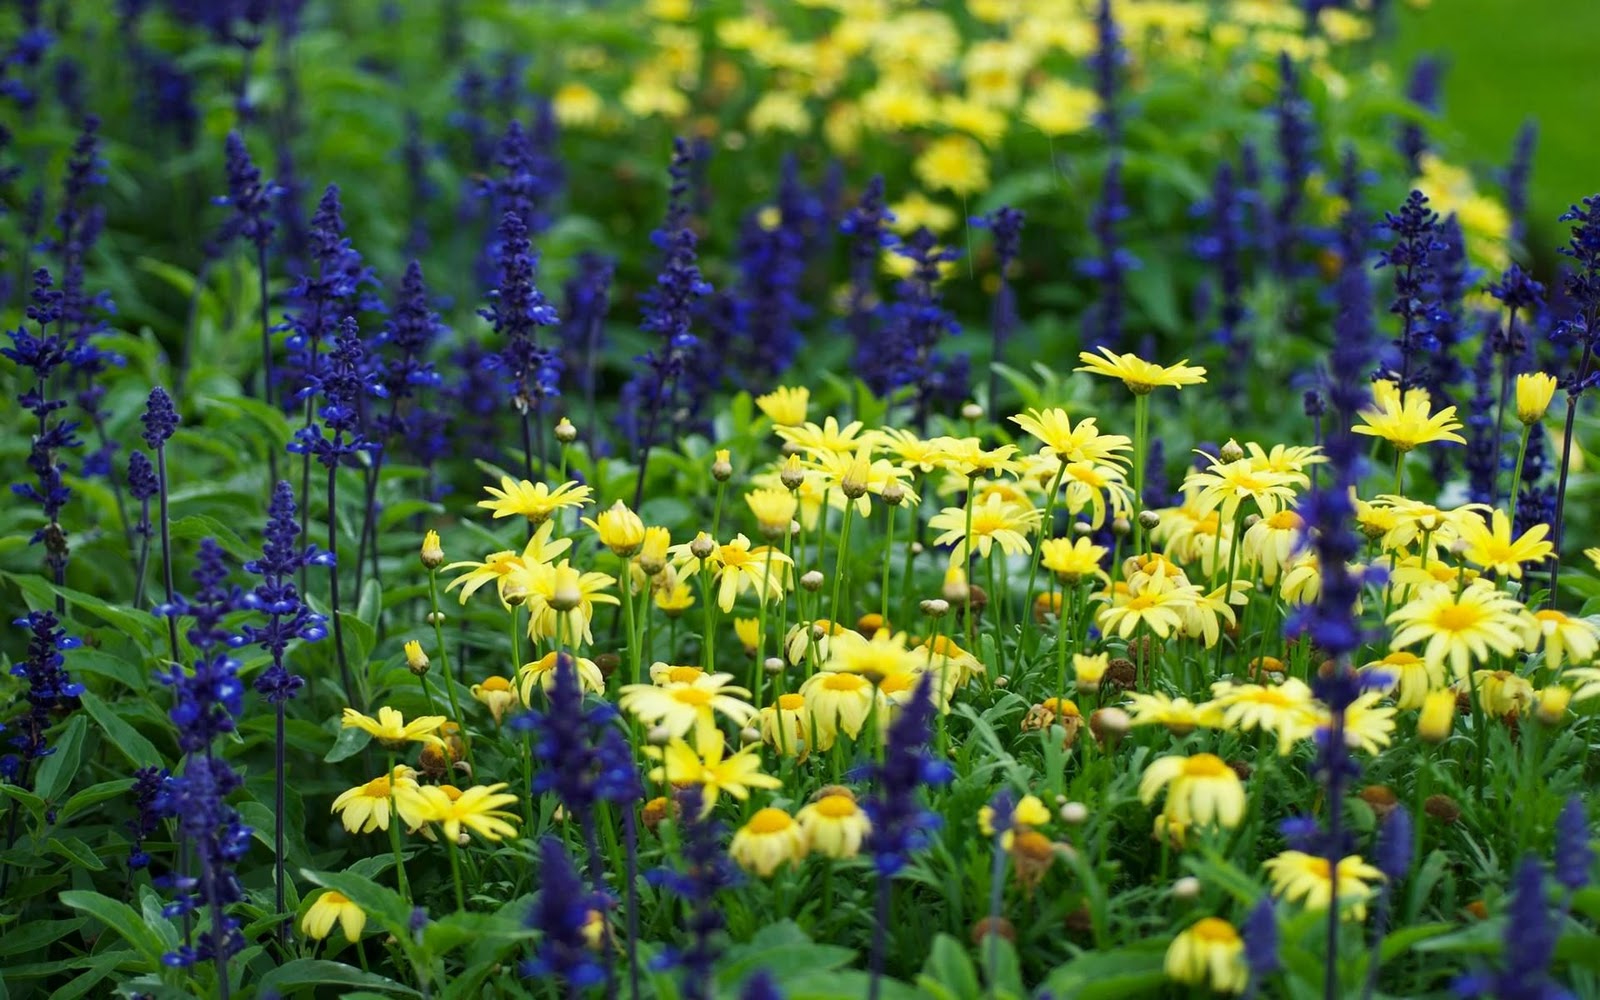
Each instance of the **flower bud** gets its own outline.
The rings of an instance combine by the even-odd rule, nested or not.
[[[982,406],[974,402],[970,402],[963,405],[960,412],[962,419],[970,421],[976,421],[982,419],[985,412]]]
[[[906,487],[897,481],[891,481],[882,489],[881,500],[891,506],[897,506],[903,502],[907,495]]]
[[[923,614],[936,619],[942,617],[950,611],[950,602],[940,598],[921,600],[919,607]]]
[[[1086,522],[1079,521],[1073,523],[1071,529],[1073,534],[1082,537],[1086,537],[1093,534],[1094,528]]]
[[[1568,705],[1573,697],[1572,690],[1560,684],[1553,684],[1538,693],[1535,715],[1539,722],[1549,726],[1558,726],[1564,721]]]
[[[782,674],[785,669],[784,661],[779,657],[774,657],[765,658],[763,665],[764,670],[770,675],[776,676]]]
[[[1447,739],[1451,732],[1456,712],[1456,698],[1454,692],[1447,690],[1436,690],[1426,694],[1419,716],[1417,730],[1419,738],[1431,743],[1440,743]]]
[[[848,499],[853,500],[864,496],[868,490],[871,472],[870,446],[864,444],[857,452],[839,483],[840,492]]]
[[[1224,463],[1230,463],[1242,460],[1245,456],[1244,450],[1236,440],[1231,439],[1219,449],[1218,459]]]
[[[671,734],[667,727],[660,725],[654,725],[646,732],[646,740],[650,745],[659,747],[667,745],[671,740]]]
[[[667,556],[670,545],[670,531],[664,527],[652,526],[645,529],[642,543],[637,559],[639,567],[647,576],[654,577],[658,575],[665,569]]]
[[[431,611],[425,617],[425,621],[430,625],[442,625],[447,619],[446,615],[442,612],[436,611]]]
[[[436,569],[445,562],[445,557],[442,547],[440,537],[437,531],[430,530],[425,533],[419,554],[422,565],[430,571]]]
[[[779,476],[781,484],[792,492],[798,489],[804,481],[805,475],[804,469],[797,454],[790,454],[781,469]]]
[[[1126,537],[1131,531],[1131,522],[1125,517],[1115,517],[1111,523],[1111,529],[1114,535],[1121,537]]]
[[[405,643],[403,649],[408,669],[416,676],[421,677],[428,673],[430,666],[430,659],[422,649],[419,641],[413,640]]]
[[[1138,522],[1143,529],[1147,531],[1155,529],[1160,524],[1160,517],[1157,512],[1149,510],[1143,510],[1138,515]]]
[[[471,836],[465,831],[463,831],[458,834],[456,841],[458,846],[463,848],[471,846]]]
[[[1193,876],[1185,876],[1178,879],[1173,883],[1170,891],[1173,897],[1180,900],[1191,901],[1197,898],[1200,894],[1202,887],[1200,880]]]
[[[1114,746],[1129,729],[1131,725],[1131,720],[1127,713],[1120,708],[1108,707],[1095,710],[1090,716],[1090,728],[1097,740],[1108,747]]]
[[[1059,813],[1062,820],[1071,825],[1080,825],[1087,821],[1089,814],[1087,806],[1083,802],[1069,801],[1060,806]]]
[[[800,585],[809,592],[815,592],[821,589],[824,583],[824,578],[822,573],[817,570],[811,570],[800,576]]]
[[[994,687],[1003,689],[1009,686],[1010,681],[1009,677],[1005,675],[1001,675],[994,680]]]
[[[1530,426],[1542,420],[1550,404],[1557,386],[1557,379],[1545,373],[1536,372],[1516,375],[1515,391],[1517,414],[1519,421],[1525,425]]]
[[[578,438],[578,430],[567,417],[562,417],[554,429],[554,435],[558,442],[565,444],[570,444]]]
[[[702,531],[690,542],[689,550],[695,558],[703,560],[709,557],[717,548],[715,541],[706,532]]]
[[[732,477],[733,471],[728,450],[718,450],[715,454],[715,459],[711,467],[711,475],[718,482],[725,482]]]
[[[740,739],[745,745],[760,743],[763,738],[761,732],[757,729],[750,727],[745,727],[740,730]]]
[[[942,598],[953,606],[966,604],[970,596],[971,588],[967,580],[965,572],[958,566],[953,566],[946,572],[942,590]]]

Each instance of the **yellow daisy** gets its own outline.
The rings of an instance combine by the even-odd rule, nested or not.
[[[1208,753],[1189,756],[1166,756],[1157,759],[1145,768],[1139,787],[1140,800],[1149,805],[1165,789],[1168,797],[1163,814],[1186,827],[1215,824],[1232,829],[1242,821],[1246,806],[1246,797],[1242,782],[1235,771],[1221,758]]]
[[[870,821],[848,790],[835,787],[826,794],[822,794],[796,814],[796,820],[804,830],[810,851],[835,859],[854,857],[859,853],[862,843],[872,827]]]
[[[781,780],[760,772],[761,762],[754,746],[744,748],[731,755],[725,756],[725,742],[720,731],[713,730],[699,751],[680,739],[673,739],[664,748],[646,747],[646,753],[662,762],[648,775],[652,781],[664,781],[679,787],[698,785],[702,788],[702,815],[709,813],[719,795],[724,792],[741,801],[747,799],[752,788],[772,789],[782,787]]]
[[[1215,917],[1205,917],[1175,936],[1164,956],[1164,972],[1173,981],[1193,986],[1208,986],[1216,993],[1240,994],[1247,987],[1249,972],[1244,957],[1244,944],[1234,927],[1226,921]]]
[[[354,942],[359,940],[366,923],[366,914],[360,907],[339,892],[328,890],[319,894],[306,911],[301,920],[300,929],[310,939],[320,941],[325,939],[330,935],[335,924],[339,925],[347,941]]]
[[[1374,406],[1359,412],[1361,423],[1351,428],[1354,433],[1383,438],[1401,452],[1407,452],[1422,444],[1444,441],[1465,444],[1466,440],[1456,433],[1463,425],[1455,419],[1456,407],[1449,406],[1435,413],[1431,412],[1431,397],[1425,389],[1416,388],[1401,391],[1392,380],[1379,380],[1373,384]]]
[[[1367,902],[1376,892],[1374,885],[1383,879],[1382,873],[1355,854],[1339,860],[1336,872],[1331,871],[1327,858],[1291,850],[1282,852],[1264,863],[1275,894],[1300,903],[1310,910],[1326,910],[1337,896],[1342,917],[1358,921],[1365,920]]]
[[[943,532],[933,540],[938,545],[956,543],[949,558],[952,564],[965,564],[974,546],[981,558],[988,558],[992,547],[997,544],[1007,556],[1029,554],[1033,550],[1026,536],[1035,529],[1042,517],[1042,511],[1002,501],[998,496],[990,496],[987,502],[970,511],[970,534],[968,530],[968,511],[958,507],[948,507],[929,520],[929,527]]]
[[[757,710],[744,700],[750,696],[746,689],[732,685],[733,676],[725,673],[699,676],[691,682],[670,682],[664,685],[650,684],[627,684],[620,689],[618,702],[620,707],[647,725],[663,726],[671,737],[681,739],[694,728],[696,746],[706,742],[708,733],[716,729],[716,715],[721,714],[742,728],[757,716]]]
[[[808,840],[804,830],[789,814],[781,809],[768,807],[757,811],[750,820],[736,831],[729,845],[729,856],[744,869],[764,878],[769,877],[783,864],[797,864],[807,854]]]
[[[1488,526],[1476,518],[1464,518],[1459,525],[1459,538],[1465,545],[1462,554],[1466,559],[1488,571],[1493,571],[1514,579],[1521,579],[1523,564],[1543,562],[1553,551],[1552,542],[1545,540],[1550,528],[1544,524],[1535,524],[1520,536],[1513,540],[1511,522],[1503,511],[1493,510]]]
[[[1206,371],[1203,367],[1188,366],[1186,358],[1171,366],[1162,366],[1148,362],[1131,353],[1119,355],[1102,346],[1100,356],[1086,350],[1078,355],[1083,365],[1074,370],[1102,375],[1122,380],[1127,388],[1136,395],[1146,395],[1158,387],[1169,386],[1180,390],[1184,385],[1204,384]]]
[[[1465,588],[1458,594],[1444,586],[1427,587],[1389,616],[1388,623],[1398,626],[1391,640],[1391,648],[1401,649],[1426,641],[1423,656],[1429,666],[1434,667],[1448,659],[1453,673],[1458,679],[1467,677],[1471,663],[1487,661],[1492,652],[1509,656],[1522,646],[1518,616],[1520,606],[1514,599],[1489,585],[1479,583]]]
[[[591,487],[573,482],[564,483],[553,490],[545,483],[535,484],[527,480],[516,480],[506,476],[501,479],[500,488],[485,487],[492,499],[479,501],[478,506],[491,510],[495,518],[523,515],[533,524],[542,524],[557,510],[569,507],[581,507],[589,503],[592,492]]]
[[[348,707],[343,710],[342,728],[356,728],[368,733],[386,747],[396,748],[408,742],[425,742],[435,737],[431,735],[447,721],[445,716],[427,716],[419,717],[407,723],[399,711],[386,706],[379,708],[376,719],[364,715]]]
[[[459,839],[464,829],[490,841],[498,841],[516,834],[517,816],[500,808],[518,801],[516,795],[501,792],[508,784],[501,782],[490,785],[473,786],[460,792],[459,796],[452,796],[441,786],[424,786],[419,789],[426,821],[440,825],[444,835],[454,841]]]

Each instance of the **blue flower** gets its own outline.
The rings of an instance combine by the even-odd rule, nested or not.
[[[168,713],[179,733],[179,746],[189,754],[207,750],[218,736],[231,732],[242,709],[244,685],[237,675],[238,664],[225,650],[236,643],[236,636],[222,625],[225,617],[240,608],[242,602],[238,589],[228,584],[229,572],[223,551],[212,538],[202,539],[193,578],[198,585],[192,598],[175,595],[170,602],[156,609],[160,615],[193,617],[193,622],[186,635],[198,654],[192,671],[177,663],[155,677],[173,690],[173,704]]]
[[[243,900],[243,889],[233,869],[248,851],[252,829],[243,824],[237,811],[225,799],[243,783],[225,762],[206,753],[190,755],[182,775],[166,779],[157,798],[157,807],[163,815],[177,820],[178,827],[193,848],[200,872],[198,876],[165,876],[157,880],[158,886],[174,890],[173,900],[162,910],[165,917],[179,916],[205,908],[212,914],[210,927],[163,957],[163,961],[171,967],[184,967],[237,954],[245,944],[237,919],[227,914],[226,908]]]
[[[288,672],[282,658],[289,643],[295,640],[316,641],[326,637],[325,617],[310,610],[299,595],[294,580],[303,566],[333,564],[333,554],[319,550],[315,545],[300,545],[296,503],[291,485],[286,481],[276,483],[268,509],[262,558],[245,563],[244,570],[262,577],[262,581],[240,599],[239,606],[265,614],[268,623],[263,627],[246,624],[238,641],[254,643],[272,655],[272,664],[254,681],[254,689],[274,705],[292,699],[305,680]]]
[[[1385,213],[1385,226],[1394,239],[1394,244],[1377,254],[1377,267],[1393,268],[1394,298],[1389,311],[1400,318],[1400,335],[1394,342],[1395,356],[1383,358],[1377,371],[1378,377],[1390,379],[1400,388],[1428,387],[1433,384],[1430,368],[1441,346],[1437,336],[1438,306],[1434,296],[1432,266],[1436,254],[1446,248],[1438,236],[1439,216],[1428,207],[1428,199],[1419,191],[1413,190],[1398,212]]]
[[[491,323],[501,346],[484,361],[494,370],[500,373],[512,407],[519,413],[528,412],[543,398],[560,395],[559,385],[562,363],[558,353],[538,343],[537,329],[556,325],[560,318],[536,285],[538,258],[531,244],[527,225],[516,212],[507,211],[500,220],[499,285],[488,294],[489,305],[478,313]]]
[[[170,395],[161,386],[156,386],[149,393],[145,411],[141,418],[144,428],[142,436],[147,446],[153,451],[161,449],[174,433],[179,423],[179,417]]]
[[[1589,884],[1594,861],[1594,852],[1592,848],[1587,813],[1582,796],[1574,795],[1567,800],[1557,821],[1554,857],[1554,872],[1556,881],[1570,891],[1575,891]]]
[[[539,891],[527,919],[527,925],[540,932],[534,958],[524,963],[522,969],[523,975],[542,979],[559,978],[575,991],[604,982],[609,974],[608,967],[602,965],[588,945],[585,933],[591,911],[606,913],[612,902],[607,895],[587,890],[559,838],[547,836],[540,840]]]
[[[85,688],[72,680],[64,665],[63,651],[80,647],[81,641],[67,634],[53,613],[46,611],[35,611],[15,620],[14,624],[27,628],[30,635],[25,658],[11,667],[10,674],[28,685],[22,696],[28,705],[28,711],[13,724],[15,731],[6,742],[17,751],[0,760],[0,772],[9,781],[16,781],[32,761],[48,756],[55,750],[48,745],[47,730],[55,723],[57,715],[74,709]]]
[[[703,793],[699,785],[693,785],[679,793],[677,814],[681,818],[680,869],[658,868],[646,874],[647,882],[684,899],[690,907],[685,925],[690,935],[690,946],[664,954],[661,960],[661,968],[676,967],[682,970],[681,994],[688,1000],[708,1000],[712,995],[712,973],[721,950],[716,936],[725,926],[724,914],[715,904],[716,895],[742,881],[742,874],[723,847],[724,827],[711,817],[702,817]]]
[[[225,159],[228,194],[214,199],[215,204],[229,206],[233,210],[216,238],[219,245],[225,245],[236,239],[243,239],[263,252],[273,236],[276,226],[270,214],[275,200],[283,191],[269,180],[263,180],[260,169],[253,162],[243,139],[238,132],[230,132],[225,143]]]
[[[868,772],[874,788],[862,805],[872,825],[864,845],[870,854],[881,877],[889,877],[900,871],[909,861],[911,854],[926,844],[929,833],[939,827],[941,816],[921,806],[918,794],[920,787],[945,784],[951,777],[949,766],[933,757],[927,746],[936,709],[932,696],[932,675],[923,675],[908,702],[888,728],[882,760],[869,765]]]
[[[295,398],[317,397],[321,402],[315,411],[321,422],[314,420],[296,432],[288,447],[289,452],[315,455],[325,467],[332,468],[348,456],[364,451],[373,451],[379,446],[362,433],[362,414],[367,397],[386,397],[387,392],[382,383],[382,371],[371,363],[354,317],[345,317],[331,351],[323,358]]]

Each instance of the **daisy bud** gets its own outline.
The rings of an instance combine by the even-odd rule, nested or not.
[[[507,585],[502,594],[502,599],[509,607],[519,607],[526,602],[528,594],[525,587],[518,584],[513,583]]]
[[[810,570],[801,576],[800,583],[803,588],[810,592],[815,592],[821,589],[824,583],[824,578],[822,573],[817,570]]]
[[[1074,522],[1071,529],[1074,534],[1082,537],[1086,537],[1093,534],[1094,529],[1089,523],[1081,522]]]
[[[1234,439],[1230,439],[1219,451],[1218,457],[1221,462],[1226,463],[1241,461],[1245,456],[1244,450]]]
[[[436,611],[432,611],[427,614],[425,620],[430,625],[442,625],[447,619],[444,613]]]
[[[653,526],[645,529],[642,544],[637,559],[639,567],[647,576],[654,577],[658,575],[665,569],[668,549],[670,545],[670,532],[664,527]]]
[[[1158,526],[1160,522],[1160,515],[1154,511],[1145,510],[1138,513],[1138,521],[1141,527],[1147,531],[1152,530]]]
[[[951,605],[964,605],[970,597],[971,588],[967,580],[965,572],[958,566],[952,566],[946,573],[942,590],[942,597]]]
[[[1109,747],[1115,745],[1131,726],[1131,720],[1127,713],[1121,709],[1113,707],[1096,709],[1090,716],[1090,728],[1097,740]]]
[[[969,402],[961,407],[961,418],[970,421],[976,421],[982,419],[985,412],[982,406],[974,402]]]
[[[891,482],[882,489],[881,500],[891,506],[898,506],[906,497],[906,488],[898,482]]]
[[[726,450],[718,450],[715,454],[715,459],[711,467],[711,473],[716,482],[725,482],[734,474],[730,459],[730,452]]]
[[[471,846],[471,838],[469,834],[464,831],[457,835],[457,842],[458,846],[463,848]]]
[[[782,674],[785,669],[784,661],[779,657],[767,657],[763,664],[765,671],[770,675],[776,676]]]
[[[582,593],[576,582],[564,581],[559,581],[555,589],[548,600],[549,607],[558,612],[570,611],[578,607],[582,601]]]
[[[798,455],[791,453],[782,468],[779,477],[783,486],[792,492],[801,486],[806,476]]]
[[[1259,513],[1252,513],[1245,518],[1243,523],[1246,528],[1253,527],[1262,520],[1262,519]]]
[[[702,531],[690,542],[689,549],[692,555],[698,559],[704,560],[714,552],[717,546],[715,542],[706,532]]]
[[[554,435],[558,442],[565,444],[570,444],[578,438],[578,430],[567,417],[562,417],[554,429]]]
[[[868,490],[871,472],[870,447],[863,445],[858,451],[839,482],[839,490],[848,499],[853,500],[864,496]]]
[[[405,643],[403,649],[408,669],[415,675],[421,677],[429,671],[430,665],[429,657],[422,649],[418,641],[413,640]]]
[[[742,742],[746,745],[760,743],[763,738],[760,731],[754,728],[747,727],[740,730],[740,737]]]
[[[1059,813],[1062,820],[1071,825],[1080,825],[1086,822],[1089,816],[1088,808],[1083,802],[1070,801],[1060,806]]]
[[[796,457],[801,453],[801,449],[799,445],[791,441],[785,441],[780,448],[781,454],[791,458]]]
[[[950,602],[940,598],[935,598],[921,601],[919,606],[921,611],[926,615],[933,618],[940,618],[950,611]]]
[[[1174,898],[1186,901],[1192,901],[1198,897],[1202,888],[1200,880],[1193,876],[1185,876],[1176,880],[1171,887],[1171,893]]]
[[[439,534],[435,530],[430,530],[425,533],[419,554],[422,565],[430,571],[435,569],[444,563],[445,559]]]
[[[1113,534],[1119,537],[1126,537],[1131,531],[1131,522],[1125,517],[1117,517],[1112,520],[1111,527]]]
[[[646,732],[646,740],[650,745],[659,747],[667,745],[671,740],[671,735],[669,730],[665,726],[659,725],[654,725]]]
[[[1009,684],[1009,677],[1005,675],[1001,675],[995,679],[994,684],[995,688],[1006,688]]]
[[[925,550],[925,546],[919,541],[913,541],[909,546],[911,554],[914,556],[920,556]]]
[[[1515,385],[1517,415],[1520,422],[1530,426],[1542,420],[1550,404],[1557,386],[1557,380],[1549,375],[1541,372],[1517,374]]]

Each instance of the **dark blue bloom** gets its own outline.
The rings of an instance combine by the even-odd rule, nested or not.
[[[646,874],[647,881],[685,900],[690,910],[685,925],[690,937],[689,946],[662,956],[661,967],[676,967],[682,970],[681,992],[685,1000],[708,1000],[713,995],[712,982],[713,971],[721,950],[717,935],[725,926],[724,914],[715,904],[716,896],[723,890],[739,883],[743,876],[723,847],[724,827],[714,819],[702,815],[703,791],[699,785],[692,785],[678,795],[678,814],[680,818],[680,869],[658,868]]]
[[[409,412],[400,405],[414,398],[419,389],[440,386],[443,380],[428,357],[434,345],[449,332],[432,307],[420,264],[414,259],[407,267],[396,295],[395,305],[375,345],[390,349],[383,371],[382,382],[391,405],[389,412],[375,420],[375,435],[381,442],[394,438],[410,440],[415,409]]]
[[[1468,480],[1470,500],[1476,503],[1494,503],[1497,497],[1500,468],[1500,439],[1504,434],[1497,421],[1494,338],[1486,333],[1482,339],[1472,371],[1473,395],[1465,413],[1467,444],[1463,461]]]
[[[192,597],[177,595],[156,610],[160,615],[189,617],[194,620],[185,635],[198,655],[192,671],[173,663],[168,671],[156,673],[156,678],[173,690],[173,704],[168,713],[178,731],[180,747],[188,754],[208,751],[216,737],[232,732],[242,706],[244,685],[237,675],[238,664],[226,651],[237,642],[237,636],[223,625],[226,617],[241,607],[243,601],[237,587],[231,586],[225,555],[213,539],[206,538],[200,544],[197,566],[192,575],[197,586]]]
[[[1374,863],[1385,876],[1390,887],[1405,877],[1412,864],[1413,822],[1409,812],[1403,805],[1396,805],[1389,813],[1380,826],[1373,854]]]
[[[628,803],[642,796],[642,788],[631,754],[616,724],[616,708],[600,700],[586,707],[576,668],[569,654],[558,655],[545,710],[532,709],[515,719],[512,727],[533,734],[532,754],[539,765],[533,776],[532,793],[553,792],[564,806],[587,830],[596,801]]]
[[[290,295],[291,307],[281,328],[287,330],[288,363],[278,374],[294,391],[285,395],[286,401],[303,399],[302,391],[320,375],[321,347],[338,333],[342,319],[360,312],[381,310],[382,304],[375,294],[377,279],[345,236],[339,188],[330,184],[319,202],[308,233],[309,251],[314,268],[300,275]]]
[[[132,841],[127,862],[129,869],[139,869],[148,867],[152,858],[143,848],[144,841],[159,829],[162,818],[158,805],[165,791],[171,773],[165,768],[151,766],[136,770],[134,784],[130,792],[135,808],[135,816],[125,823],[130,832]]]
[[[547,230],[553,218],[552,203],[564,183],[564,168],[556,151],[557,125],[549,102],[540,100],[532,129],[526,129],[516,119],[510,122],[500,142],[496,156],[498,175],[485,182],[482,193],[490,199],[495,218],[508,213],[515,213],[531,235]]]
[[[864,844],[882,878],[894,875],[908,863],[912,853],[926,844],[929,833],[939,827],[940,816],[922,806],[917,793],[921,787],[945,784],[952,776],[948,765],[936,759],[928,750],[931,723],[936,711],[930,674],[921,678],[911,698],[889,727],[882,760],[869,765],[872,792],[862,804],[872,826]]]
[[[218,235],[217,242],[224,245],[236,239],[243,239],[263,252],[272,239],[276,226],[271,214],[274,201],[283,193],[271,180],[263,180],[260,169],[253,162],[243,139],[237,132],[230,132],[225,143],[225,158],[228,194],[214,199],[216,204],[230,207],[232,211]]]
[[[1273,108],[1278,164],[1279,195],[1272,212],[1272,260],[1275,273],[1283,278],[1292,277],[1301,270],[1294,253],[1303,236],[1299,218],[1307,183],[1314,169],[1315,155],[1313,146],[1315,135],[1311,109],[1302,94],[1298,68],[1286,51],[1279,56],[1280,87]]]
[[[942,246],[925,226],[891,247],[894,253],[912,262],[912,272],[896,286],[896,297],[884,314],[883,323],[875,339],[858,345],[856,370],[868,387],[879,398],[888,398],[898,390],[910,386],[916,423],[924,424],[938,402],[964,400],[967,395],[966,381],[961,372],[962,362],[939,351],[941,342],[960,333],[960,326],[944,307],[939,287],[942,265],[960,258],[959,250]]]
[[[1278,944],[1279,938],[1276,912],[1271,896],[1264,896],[1252,908],[1244,926],[1242,935],[1246,961],[1252,983],[1258,985],[1282,968],[1278,955]]]
[[[553,326],[560,322],[555,308],[549,304],[536,284],[538,257],[529,240],[528,227],[518,213],[509,210],[500,218],[499,285],[488,294],[489,305],[478,313],[490,322],[499,340],[500,348],[485,361],[501,375],[512,409],[524,414],[538,406],[541,399],[558,395],[562,363],[558,352],[538,343],[538,328]]]
[[[170,395],[160,386],[156,386],[149,393],[145,411],[141,418],[144,428],[142,436],[147,446],[153,451],[161,449],[174,433],[179,423],[179,417]]]
[[[367,397],[385,397],[387,392],[382,383],[382,371],[371,365],[354,317],[345,317],[331,350],[296,396],[297,400],[315,397],[321,401],[315,412],[321,423],[314,420],[296,432],[287,449],[293,453],[315,455],[326,468],[335,466],[348,456],[364,451],[373,451],[379,446],[363,434],[361,415]]]
[[[540,932],[534,958],[524,963],[522,969],[523,975],[548,981],[552,977],[564,981],[573,992],[602,983],[609,974],[587,942],[585,932],[592,910],[605,914],[612,902],[608,896],[586,889],[560,840],[547,835],[540,842],[539,891],[527,919],[527,925]]]
[[[1439,216],[1428,207],[1428,198],[1414,189],[1399,210],[1385,214],[1385,227],[1395,242],[1377,255],[1377,267],[1393,268],[1394,298],[1388,311],[1400,319],[1400,336],[1393,342],[1394,352],[1383,358],[1377,371],[1377,377],[1391,379],[1401,390],[1432,385],[1430,369],[1441,349],[1435,331],[1438,309],[1433,293],[1431,268],[1434,257],[1445,247],[1438,237]]]
[[[1505,191],[1507,211],[1511,218],[1511,239],[1516,243],[1521,243],[1526,232],[1529,181],[1532,171],[1533,159],[1538,136],[1538,128],[1536,122],[1530,119],[1523,124],[1516,136],[1511,159],[1505,171],[1503,186]]]
[[[746,979],[740,990],[740,1000],[783,1000],[784,994],[777,986],[770,973],[764,969],[758,969]]]
[[[800,181],[793,156],[785,157],[777,205],[747,213],[742,223],[738,246],[739,281],[733,301],[736,307],[735,336],[727,352],[738,373],[760,387],[790,368],[801,345],[800,325],[812,312],[802,298],[800,286],[807,267],[808,233],[815,229],[820,211],[813,198]],[[716,352],[720,345],[708,344],[705,349]]]
[[[333,564],[333,554],[299,542],[300,529],[292,486],[286,481],[277,482],[268,509],[262,557],[244,564],[245,571],[262,577],[262,581],[240,599],[240,607],[261,613],[267,617],[266,626],[244,625],[239,641],[257,644],[272,656],[272,664],[255,679],[254,689],[274,705],[292,699],[305,680],[287,671],[282,659],[289,643],[296,640],[316,641],[326,636],[325,617],[312,611],[300,597],[294,580],[304,566]]]
[[[32,762],[55,752],[48,744],[46,733],[59,716],[75,709],[85,688],[72,680],[64,665],[63,651],[81,647],[81,641],[67,634],[55,614],[48,611],[35,611],[15,620],[14,624],[27,628],[30,634],[25,658],[11,667],[10,674],[28,685],[22,697],[28,704],[28,711],[12,723],[14,732],[6,742],[17,751],[0,760],[0,772],[8,781],[17,782]]]
[[[1492,997],[1534,1000],[1561,1000],[1573,995],[1554,981],[1549,973],[1549,966],[1555,950],[1559,929],[1545,898],[1543,869],[1537,858],[1530,855],[1523,859],[1516,873],[1503,936],[1504,969],[1496,972],[1483,972],[1461,977],[1454,985],[1454,991],[1461,997]]]
[[[1554,873],[1557,882],[1570,891],[1575,891],[1589,884],[1594,861],[1594,852],[1592,848],[1587,813],[1582,797],[1574,794],[1567,801],[1557,821],[1555,834]]]
[[[1220,389],[1225,399],[1237,399],[1248,367],[1249,341],[1241,336],[1239,328],[1247,316],[1244,295],[1243,253],[1245,248],[1245,207],[1239,197],[1231,164],[1224,162],[1218,168],[1213,182],[1211,199],[1203,208],[1209,223],[1207,232],[1194,243],[1197,256],[1215,266],[1219,296],[1216,327],[1211,338],[1222,348],[1224,361],[1220,375]]]
[[[130,494],[134,500],[144,502],[156,496],[158,485],[155,469],[143,451],[134,451],[129,455],[127,478]]]
[[[243,900],[243,890],[233,869],[248,851],[252,829],[243,824],[237,811],[225,799],[243,783],[225,762],[207,753],[192,753],[182,775],[168,778],[156,800],[161,814],[176,819],[180,832],[194,848],[200,874],[191,876],[170,875],[157,880],[159,886],[173,890],[173,901],[163,908],[163,915],[170,918],[209,908],[211,916],[210,927],[162,958],[169,967],[187,967],[206,960],[222,961],[243,949],[245,942],[236,918],[226,914],[226,908]]]
[[[1011,282],[1011,272],[1021,250],[1021,235],[1025,220],[1024,212],[1007,206],[1003,206],[991,214],[972,220],[973,224],[988,229],[993,233],[998,283],[991,306],[991,364],[996,365],[1003,362],[1005,344],[1017,325],[1018,319],[1015,291]],[[989,404],[992,409],[997,406],[999,372],[997,368],[991,367],[989,387]]]

